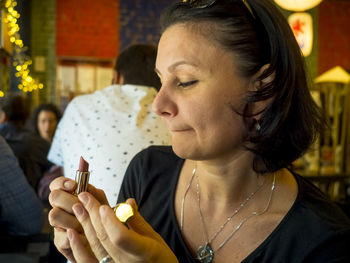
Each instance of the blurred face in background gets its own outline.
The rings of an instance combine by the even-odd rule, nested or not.
[[[50,142],[52,142],[53,137],[57,124],[57,120],[56,116],[53,112],[43,110],[45,111],[41,111],[38,116],[38,123],[37,123],[40,136],[46,140]]]

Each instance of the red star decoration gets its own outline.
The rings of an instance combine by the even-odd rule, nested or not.
[[[304,33],[303,29],[302,29],[305,24],[306,23],[302,22],[298,19],[292,24],[292,29],[296,37],[297,35],[298,37],[299,33]]]

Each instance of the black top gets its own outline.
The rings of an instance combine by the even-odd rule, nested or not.
[[[350,262],[350,221],[335,204],[328,200],[322,192],[307,180],[298,175],[294,174],[297,182],[299,191],[295,202],[290,210],[273,232],[267,237],[265,241],[242,262],[247,263],[258,263],[304,262],[311,263]],[[164,239],[175,254],[180,263],[197,262],[192,256],[183,239],[180,230],[175,214],[174,201],[176,185],[184,160],[176,156],[170,147],[164,146],[153,146],[135,155],[126,172],[119,196],[118,202],[123,202],[131,196],[135,199],[141,214]]]
[[[0,135],[4,137],[4,138],[12,150],[17,158],[22,169],[30,185],[36,190],[38,185],[39,180],[46,170],[48,170],[53,164],[47,160],[47,155],[50,148],[50,144],[41,137],[26,129],[18,126],[10,122],[0,124]]]

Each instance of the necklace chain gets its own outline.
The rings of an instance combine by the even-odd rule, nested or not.
[[[186,188],[184,195],[182,199],[181,207],[180,222],[180,227],[181,231],[183,231],[184,215],[184,205],[186,196],[192,183],[194,176],[196,172],[196,167],[195,167],[192,172],[191,180],[190,181]]]
[[[208,235],[203,215],[201,210],[200,201],[200,197],[199,178],[197,174],[196,176],[197,181],[196,188],[197,198],[199,210],[200,219],[202,223],[204,231],[207,241],[208,244],[211,244],[212,242],[217,236],[238,212],[245,206],[248,202],[261,188],[264,184],[263,182],[255,191],[251,192],[248,196],[233,212],[225,221],[220,227],[216,233],[215,233],[211,239],[209,239],[209,235]],[[193,176],[195,175],[196,169],[195,167],[194,169]]]
[[[271,190],[268,202],[264,209],[259,212],[258,211],[254,211],[246,217],[242,219],[234,229],[224,240],[215,251],[211,247],[211,243],[224,228],[231,219],[239,212],[241,208],[245,206],[248,201],[261,189],[264,184],[263,183],[253,192],[248,195],[248,196],[233,212],[225,221],[223,225],[221,225],[219,229],[213,236],[210,240],[206,229],[200,205],[200,197],[199,180],[197,174],[197,184],[196,186],[197,198],[199,209],[200,218],[207,241],[204,245],[200,246],[197,251],[197,259],[202,262],[209,263],[213,260],[214,252],[218,252],[234,235],[242,226],[242,225],[252,217],[261,215],[265,213],[268,209],[270,205],[272,197],[275,187],[275,181],[276,177],[273,173],[273,181],[271,186]],[[184,195],[182,199],[180,221],[180,225],[181,231],[183,231],[184,215],[184,205],[186,196],[189,190],[193,180],[196,174],[196,166],[192,172],[192,176],[190,181],[186,188]]]

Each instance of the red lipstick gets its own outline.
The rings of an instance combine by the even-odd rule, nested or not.
[[[78,195],[79,193],[87,191],[87,189],[89,181],[90,172],[88,171],[89,165],[83,158],[84,157],[80,157],[79,169],[78,169],[76,173],[75,180],[77,183],[78,184],[76,189],[75,191],[75,195]]]

